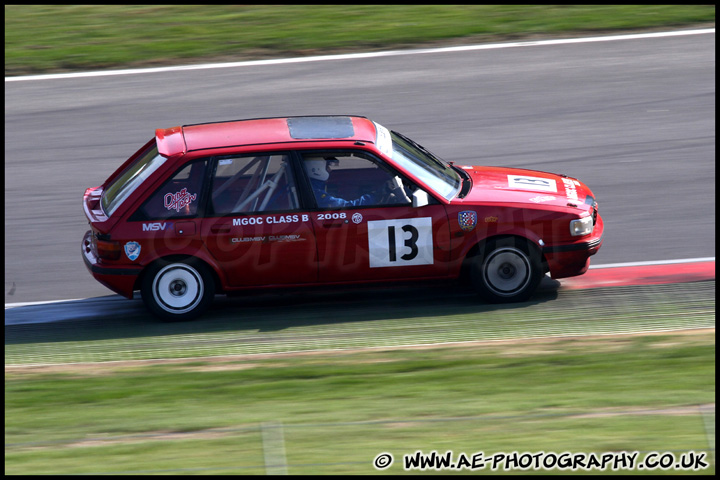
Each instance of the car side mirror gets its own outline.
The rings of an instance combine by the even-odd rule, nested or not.
[[[413,192],[412,197],[412,204],[413,208],[423,207],[429,204],[428,193],[418,188]]]

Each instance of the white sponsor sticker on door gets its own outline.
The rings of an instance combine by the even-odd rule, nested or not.
[[[420,218],[372,221],[368,221],[369,264],[371,268],[399,266],[424,265],[433,264],[432,217],[427,217]]]

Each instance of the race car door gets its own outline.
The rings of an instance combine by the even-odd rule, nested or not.
[[[229,287],[280,285],[314,283],[317,279],[316,245],[309,211],[300,211],[296,185],[287,154],[261,154],[218,158],[210,186],[207,216],[202,225],[202,235],[208,249],[225,273]]]
[[[445,208],[434,200],[428,205],[413,208],[409,195],[413,186],[400,177],[405,187],[397,189],[391,195],[386,185],[399,185],[393,179],[400,176],[383,162],[367,152],[325,152],[305,153],[302,157],[303,170],[307,173],[318,208],[312,215],[318,250],[319,280],[325,282],[377,281],[444,277],[448,275],[448,259],[449,229]],[[313,170],[324,166],[329,170],[328,176]]]

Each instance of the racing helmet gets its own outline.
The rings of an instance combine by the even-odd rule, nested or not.
[[[308,175],[312,179],[316,179],[324,182],[328,180],[329,176],[329,173],[326,167],[327,166],[325,158],[319,157],[310,157],[304,161],[304,166]]]
[[[326,161],[326,166],[329,172],[332,168],[339,166],[339,160],[335,157],[323,157]]]

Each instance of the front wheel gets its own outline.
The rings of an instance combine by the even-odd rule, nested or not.
[[[212,275],[202,263],[194,261],[181,261],[175,262],[159,261],[152,265],[143,280],[141,287],[142,298],[148,309],[157,316],[166,321],[182,321],[194,319],[205,311],[214,298],[215,290],[215,283]]]
[[[481,254],[475,258],[472,270],[472,281],[479,294],[485,299],[494,303],[504,303],[525,301],[532,295],[542,278],[543,272],[539,253],[536,248],[519,239],[510,238],[489,241]]]

